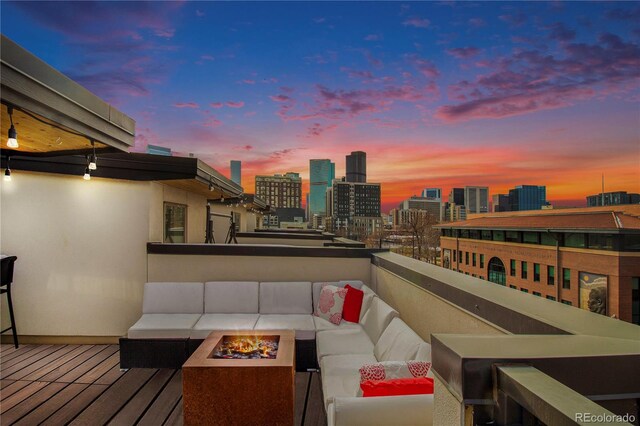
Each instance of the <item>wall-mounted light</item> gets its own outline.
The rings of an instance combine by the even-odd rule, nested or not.
[[[10,157],[7,157],[7,166],[4,173],[4,178],[3,176],[4,181],[9,182],[12,180],[10,166]]]
[[[14,126],[12,118],[13,110],[13,106],[10,105],[7,107],[11,125],[8,131],[8,135],[7,144],[8,147],[14,149],[18,148],[19,146],[17,138],[17,132]]]
[[[96,170],[97,168],[97,158],[95,150],[95,143],[92,139],[91,142],[91,143],[93,147],[93,153],[91,157],[88,165],[88,169],[91,170]]]

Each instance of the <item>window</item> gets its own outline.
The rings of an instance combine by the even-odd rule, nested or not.
[[[563,286],[562,284],[563,289],[570,289],[571,277],[571,272],[569,268],[563,268]]]
[[[553,266],[547,266],[547,284],[550,285],[554,285],[555,283],[555,267]]]
[[[640,251],[640,235],[627,234],[629,235],[623,235],[622,251]]]
[[[540,234],[540,244],[550,246],[556,246],[557,242],[556,238],[560,238],[562,234],[553,234],[545,232]]]
[[[534,282],[540,282],[540,264],[536,263],[534,263],[534,274],[533,278]]]
[[[469,265],[469,252],[465,252],[465,264],[468,265]]]
[[[508,242],[520,242],[520,233],[517,231],[507,231],[505,234],[505,240]]]
[[[478,240],[482,238],[480,236],[480,232],[479,230],[475,230],[471,229],[473,230],[469,230],[469,237],[470,239],[474,239]]]
[[[476,277],[476,274],[472,274],[472,277]]]
[[[572,306],[572,302],[562,299],[561,298],[561,303],[562,303],[566,305]]]
[[[546,299],[554,301],[557,299],[553,296],[548,295],[547,294]]]
[[[484,268],[484,254],[480,254],[480,268]]]
[[[492,257],[489,262],[488,273],[489,281],[502,285],[506,285],[506,274],[505,267],[502,261],[496,257]]]
[[[482,240],[492,240],[492,234],[490,230],[482,230],[481,233]]]
[[[521,288],[520,290],[525,293],[528,293],[528,289],[524,288]]]
[[[613,246],[613,236],[609,234],[588,234],[588,248],[593,249],[612,250]]]
[[[510,288],[513,289],[517,289],[517,286],[513,285],[509,285]]]
[[[510,276],[516,276],[516,260],[512,259],[510,261]]]
[[[632,316],[631,321],[633,324],[640,325],[640,277],[634,277],[630,280],[632,280],[631,290],[632,312]]]
[[[539,233],[535,232],[523,232],[523,243],[530,244],[539,244]]]
[[[503,231],[493,231],[493,241],[505,241],[505,232]]]
[[[541,293],[535,291],[534,290],[533,295],[541,297]]]
[[[456,262],[457,260],[457,251],[455,250],[453,250],[453,261]]]
[[[462,251],[458,251],[458,263],[462,263],[462,257],[463,253]]]
[[[585,248],[586,244],[586,237],[585,239],[586,234],[579,233],[566,233],[565,236],[565,247],[581,248]]]
[[[186,229],[187,207],[186,205],[164,202],[164,243],[186,243]]]
[[[528,274],[527,273],[527,262],[523,261],[521,261],[521,278],[523,279],[527,279]]]
[[[462,229],[464,230],[460,230],[460,238],[468,239],[469,237],[469,230],[467,229]]]

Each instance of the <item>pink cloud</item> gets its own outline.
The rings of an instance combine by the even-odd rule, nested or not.
[[[206,119],[202,125],[205,127],[215,128],[219,127],[223,124],[222,121],[219,120],[214,117],[208,117],[210,118]]]
[[[273,95],[269,96],[272,101],[277,102],[287,102],[292,100],[292,98],[288,96],[281,94],[277,94],[279,95]]]
[[[436,66],[431,61],[421,58],[415,54],[410,54],[405,56],[411,64],[415,66],[418,71],[424,76],[428,78],[434,78],[439,77],[440,73]]]
[[[212,108],[214,108],[218,109],[223,107],[224,106],[222,102],[213,102],[209,104]]]
[[[227,101],[226,104],[227,107],[234,108],[241,108],[246,104],[242,101],[236,101],[238,102],[231,101]]]
[[[413,17],[406,19],[403,23],[404,26],[410,26],[418,28],[427,28],[430,26],[430,22],[428,19],[424,18],[414,17]]]
[[[189,108],[194,109],[199,108],[199,105],[197,103],[193,102],[178,102],[173,104],[173,107],[178,108]]]
[[[255,80],[249,79],[245,79],[241,81],[241,83],[249,85],[252,85],[256,83]]]

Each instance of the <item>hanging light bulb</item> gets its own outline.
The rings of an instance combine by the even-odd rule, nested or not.
[[[4,181],[9,182],[12,180],[11,174],[11,170],[7,167],[5,170],[4,175]]]
[[[97,158],[95,150],[95,143],[92,139],[91,142],[91,143],[93,147],[93,153],[90,160],[88,167],[91,170],[96,170],[97,168]]]
[[[17,138],[17,133],[13,123],[12,117],[13,111],[13,106],[8,106],[8,113],[10,120],[11,125],[8,131],[8,135],[7,144],[8,147],[14,149],[19,147],[19,146]]]
[[[91,180],[90,169],[90,168],[88,165],[85,170],[85,172],[83,176],[83,179],[89,181],[87,180]]]

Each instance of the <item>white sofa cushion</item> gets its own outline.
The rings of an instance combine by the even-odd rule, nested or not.
[[[214,330],[244,330],[249,331],[253,330],[260,314],[203,314],[193,328],[190,337],[194,339],[204,339]]]
[[[316,346],[318,361],[324,357],[330,355],[362,354],[373,355],[374,346],[367,334],[362,328],[353,328],[349,329],[340,329],[323,331],[316,334]]]
[[[363,327],[359,324],[346,321],[343,320],[338,326],[320,317],[315,317],[314,315],[314,320],[316,332],[320,331],[331,330],[356,329],[360,329]]]
[[[311,282],[261,282],[259,291],[260,301],[259,312],[262,314],[312,314],[312,305]]]
[[[381,335],[374,347],[374,355],[380,361],[406,361],[414,359],[421,344],[425,343],[406,323],[399,318],[394,318],[389,324]]]
[[[312,315],[296,314],[271,314],[263,315],[261,314],[254,328],[257,330],[295,330],[295,338],[299,340],[311,340],[315,339],[315,327]]]
[[[357,355],[352,354],[348,355],[333,355],[322,358],[320,365],[322,373],[322,381],[323,395],[326,408],[336,397],[351,396],[356,396],[358,390],[360,385],[360,375],[359,370],[361,366],[376,361],[372,354],[361,354]]]
[[[144,285],[143,308],[143,314],[202,314],[204,307],[204,285],[200,282],[149,282]]]
[[[377,296],[370,288],[365,285],[362,285],[361,289],[364,293],[361,309],[360,316],[360,321],[361,323],[364,317],[364,316],[368,310],[374,297],[378,297]]]
[[[411,395],[367,398],[355,397],[336,397],[327,409],[327,426],[385,426],[389,425],[400,426],[433,425],[434,394],[427,395]]]
[[[201,314],[143,314],[141,318],[128,330],[128,337],[132,339],[159,338],[188,338],[193,327],[200,318]]]
[[[252,313],[257,314],[259,307],[259,282],[248,282],[239,281],[235,282],[223,281],[213,281],[205,283],[204,288],[204,313]]]
[[[417,352],[415,358],[416,361],[427,361],[431,362],[432,361],[431,354],[431,345],[428,343],[424,342],[420,344]]]
[[[361,324],[371,340],[375,344],[392,319],[399,316],[398,312],[392,308],[378,297],[374,297],[371,302],[370,306],[363,318]]]

